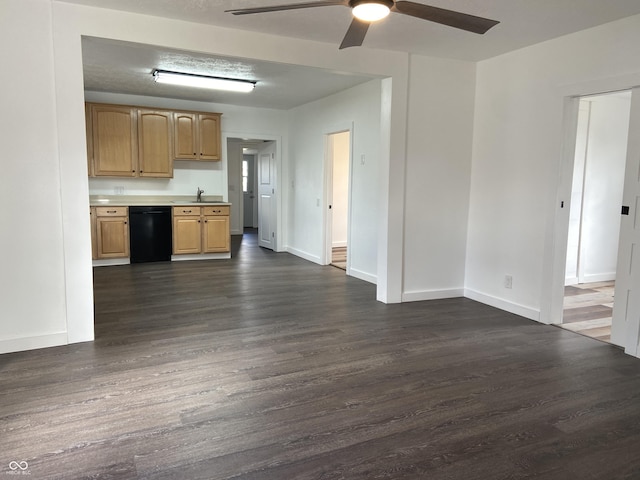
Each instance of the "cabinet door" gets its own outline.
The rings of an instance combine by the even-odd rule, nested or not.
[[[136,116],[135,110],[129,107],[122,107],[107,105],[91,105],[92,119],[93,167],[93,173],[97,176],[125,176],[130,177],[136,175],[137,157],[138,152],[137,145]]]
[[[169,112],[165,112],[149,110],[138,110],[138,137],[139,147],[138,160],[139,176],[144,177],[173,177],[173,159],[171,142],[172,124],[172,116]]]
[[[92,255],[92,259],[97,259],[97,249],[96,228],[97,228],[96,223],[96,207],[90,207],[90,217],[91,235]]]
[[[129,230],[127,217],[103,217],[97,216],[96,222],[97,258],[117,258],[129,256]]]
[[[87,153],[87,160],[88,176],[91,177],[95,176],[94,171],[93,146],[92,112],[90,104],[86,103],[85,106],[85,125],[86,131]]]
[[[215,114],[199,114],[199,138],[200,150],[199,152],[201,160],[215,161],[220,160],[221,156],[220,137],[220,116]]]
[[[230,241],[229,218],[228,216],[204,216],[203,237],[203,253],[226,252],[230,252]]]
[[[197,254],[201,253],[201,240],[202,236],[201,229],[201,221],[200,216],[173,216],[173,254]]]
[[[197,159],[199,155],[199,149],[197,145],[197,129],[196,125],[197,119],[197,114],[181,113],[176,112],[174,115],[174,158],[179,159]]]

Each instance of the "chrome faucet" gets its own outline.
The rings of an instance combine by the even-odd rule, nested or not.
[[[204,190],[201,190],[199,186],[197,189],[197,196],[196,201],[198,202],[202,202],[202,193],[204,193]]]

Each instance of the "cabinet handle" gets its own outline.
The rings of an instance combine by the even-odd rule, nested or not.
[[[203,221],[206,223],[208,223],[208,220]]]
[[[115,210],[113,211],[107,211],[107,213],[114,214],[112,213],[117,213],[117,211]]]
[[[183,210],[183,213],[190,213],[193,211],[189,210]]]
[[[132,170],[132,173],[135,173],[135,170]]]

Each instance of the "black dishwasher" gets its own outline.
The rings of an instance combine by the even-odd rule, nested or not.
[[[167,261],[171,260],[172,245],[171,206],[130,206],[129,211],[130,243],[130,263],[138,263],[162,261]]]

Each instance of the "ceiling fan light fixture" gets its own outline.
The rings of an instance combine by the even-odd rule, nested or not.
[[[156,69],[152,72],[155,82],[183,86],[229,91],[235,92],[248,93],[254,90],[256,82],[252,81],[208,76],[161,70]]]
[[[352,0],[350,3],[353,15],[360,20],[367,22],[373,22],[378,21],[388,16],[391,8],[394,4],[392,0]]]

